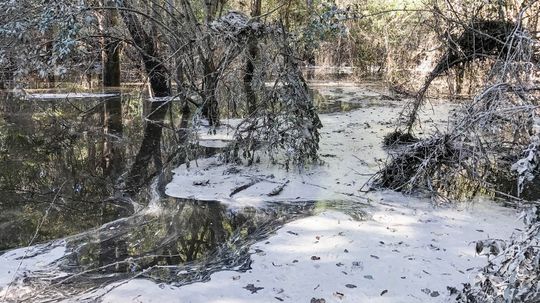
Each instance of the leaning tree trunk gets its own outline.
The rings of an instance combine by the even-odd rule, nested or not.
[[[155,47],[156,42],[153,36],[148,35],[136,15],[128,10],[132,10],[131,5],[129,5],[127,0],[117,2],[120,8],[122,8],[121,13],[122,18],[130,34],[135,45],[139,48],[142,59],[150,84],[154,97],[165,97],[170,96],[171,92],[168,80],[168,71],[162,60],[157,48]]]
[[[126,188],[129,193],[134,194],[138,188],[145,184],[146,178],[148,174],[148,167],[151,160],[153,159],[158,170],[162,168],[161,157],[161,147],[162,127],[160,123],[164,120],[169,107],[169,103],[159,102],[152,102],[150,115],[147,117],[148,121],[144,130],[144,136],[139,150],[126,180]]]
[[[474,22],[468,27],[467,27],[455,43],[455,47],[449,47],[434,69],[428,76],[413,102],[407,106],[407,110],[406,114],[407,120],[405,127],[408,133],[411,134],[414,125],[417,120],[417,116],[424,101],[425,94],[433,80],[444,73],[457,66],[462,65],[477,59],[483,59],[489,56],[493,57],[502,54],[506,54],[512,47],[512,45],[506,45],[507,37],[511,34],[513,30],[521,30],[513,23],[502,21],[483,20]],[[459,48],[459,52],[454,49]]]

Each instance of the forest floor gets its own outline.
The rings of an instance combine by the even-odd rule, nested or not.
[[[175,197],[208,200],[218,200],[233,207],[244,206],[264,207],[268,202],[321,201],[335,201],[365,204],[365,218],[359,218],[344,211],[322,209],[315,215],[286,224],[273,236],[250,247],[252,267],[248,272],[223,271],[212,274],[210,281],[190,284],[179,288],[156,284],[146,280],[134,280],[115,288],[104,297],[105,302],[278,302],[440,302],[448,300],[448,287],[460,288],[461,283],[472,283],[480,268],[486,265],[486,257],[475,254],[475,241],[491,238],[508,239],[516,228],[522,227],[514,210],[501,207],[490,201],[483,200],[455,205],[435,205],[427,199],[408,197],[392,192],[378,192],[362,193],[363,186],[385,161],[386,154],[381,145],[382,137],[393,129],[394,120],[403,104],[386,98],[368,89],[358,94],[358,88],[327,85],[318,88],[324,96],[339,100],[341,107],[356,103],[355,110],[322,115],[321,146],[320,153],[325,163],[300,173],[269,165],[265,161],[250,167],[221,164],[217,157],[192,162],[188,170],[184,165],[175,170],[173,181],[167,186],[167,194]],[[424,128],[429,131],[444,127],[452,105],[435,103],[422,115]],[[219,140],[226,140],[227,134],[225,130],[215,136]],[[268,196],[280,186],[284,189],[276,195]]]

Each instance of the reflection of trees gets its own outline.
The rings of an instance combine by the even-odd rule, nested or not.
[[[147,122],[145,126],[142,142],[126,180],[126,187],[129,192],[133,194],[141,187],[148,174],[148,169],[149,163],[153,158],[155,166],[158,170],[162,170],[161,155],[161,141],[163,129],[162,124],[166,114],[171,104],[167,102],[150,102],[150,112],[147,118]]]
[[[226,269],[239,270],[248,269],[250,265],[249,248],[253,243],[263,240],[285,223],[309,214],[314,210],[315,204],[275,204],[263,209],[245,208],[234,212],[219,203],[191,201],[169,198],[158,201],[154,206],[134,215],[105,224],[98,229],[89,231],[66,239],[66,255],[51,264],[47,271],[29,272],[25,274],[31,285],[24,284],[25,291],[19,291],[18,286],[14,286],[11,291],[19,301],[39,302],[66,301],[77,301],[82,298],[84,302],[99,302],[100,293],[92,292],[114,282],[126,281],[133,278],[144,277],[161,282],[167,282],[179,285],[208,279],[213,272]],[[117,243],[107,246],[103,243]],[[36,290],[28,292],[28,288]]]
[[[71,243],[76,252],[77,261],[71,260],[70,264],[76,263],[83,269],[103,268],[99,272],[103,270],[121,272],[128,268],[139,270],[167,265],[179,265],[202,258],[217,247],[225,242],[235,228],[232,224],[232,216],[228,216],[225,207],[217,203],[206,203],[191,201],[184,202],[173,199],[165,199],[161,201],[164,205],[157,215],[150,213],[138,215],[108,224],[96,231],[95,235],[89,234]],[[99,254],[96,250],[97,244],[100,248]],[[127,251],[121,251],[125,247]],[[119,266],[115,262],[124,265]]]
[[[122,147],[118,142],[121,138],[123,134],[122,113],[122,100],[120,94],[116,97],[111,97],[106,99],[103,105],[104,108],[103,113],[103,134],[104,132],[103,140],[102,167],[104,176],[111,178],[113,181],[120,176],[123,165]]]
[[[141,129],[140,110],[129,99],[110,98],[98,100],[83,100],[31,101],[7,97],[0,101],[0,199],[0,250],[26,245],[62,183],[67,181],[38,234],[37,242],[77,233],[130,214],[133,206],[121,196],[119,180],[125,179],[134,194],[156,173],[150,170],[149,162],[155,161],[154,168],[159,171],[161,167],[161,151],[178,150],[177,134],[161,129],[166,110],[155,110],[160,103],[151,103],[153,115],[149,117],[154,123],[148,122],[143,133]],[[125,175],[128,165],[132,167],[131,173]],[[147,199],[144,194],[135,198]]]
[[[125,210],[116,207],[114,202],[115,182],[122,172],[124,165],[125,153],[128,157],[135,152],[129,139],[122,140],[121,105],[119,100],[110,99],[103,102],[99,100],[65,101],[24,101],[9,97],[1,99],[0,138],[0,220],[0,249],[27,245],[35,229],[62,183],[67,181],[39,233],[37,241],[42,241],[80,232],[125,215]],[[133,123],[139,113],[134,112],[125,120]],[[106,211],[102,208],[101,201],[109,201]],[[130,135],[140,136],[139,132],[131,130]],[[129,124],[130,129],[137,128],[137,124]]]
[[[103,126],[102,153],[101,166],[103,173],[103,177],[109,180],[113,187],[116,187],[117,180],[122,173],[124,165],[122,147],[120,142],[123,135],[122,110],[122,100],[120,95],[114,97],[108,98],[103,102],[103,112],[102,116]],[[100,238],[100,247],[99,260],[100,266],[113,263],[117,260],[125,258],[127,251],[126,243],[123,241],[118,241],[114,238]],[[126,203],[121,200],[111,199],[106,199],[100,202],[102,207],[101,218],[101,223],[106,223],[120,217],[126,216],[130,214],[134,211],[131,207],[132,204]],[[124,267],[119,265],[114,269],[118,270]]]
[[[206,278],[213,271],[224,268],[235,268],[247,262],[249,256],[246,251],[251,244],[267,236],[277,228],[286,222],[309,212],[313,205],[284,205],[263,209],[253,209],[249,208],[236,212],[231,211],[219,203],[191,201],[170,198],[160,200],[159,209],[146,212],[107,224],[95,232],[88,233],[73,240],[67,245],[72,252],[64,262],[64,267],[73,270],[73,279],[88,279],[88,275],[97,278],[103,272],[115,272],[119,274],[114,279],[125,278],[125,274],[138,277],[143,271],[145,276],[161,281],[175,282]],[[117,246],[108,246],[107,254],[116,258],[110,259],[110,264],[104,264],[102,241],[119,243],[123,243],[127,249],[125,255],[119,254]],[[80,275],[81,271],[87,274]]]

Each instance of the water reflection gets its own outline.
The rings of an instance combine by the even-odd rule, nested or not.
[[[161,141],[163,130],[162,124],[170,107],[170,102],[150,102],[150,108],[149,113],[145,115],[146,119],[146,124],[144,128],[142,141],[134,162],[128,174],[126,182],[126,188],[130,194],[135,194],[142,185],[148,175],[147,171],[150,163],[152,160],[157,170],[161,171],[163,167],[161,151]]]
[[[37,234],[34,244],[79,233],[134,213],[136,205],[148,205],[148,186],[155,176],[161,176],[160,187],[167,182],[166,172],[170,167],[163,169],[162,157],[171,160],[187,137],[161,125],[177,121],[182,130],[186,128],[187,119],[180,119],[182,113],[189,115],[189,109],[174,110],[170,116],[175,121],[166,120],[165,113],[170,105],[154,102],[148,104],[150,122],[144,123],[140,99],[120,94],[103,98],[24,100],[11,96],[4,96],[0,100],[0,231],[0,250],[25,246],[29,244],[41,220],[45,219]],[[207,155],[215,153],[215,149],[205,149],[197,152]],[[167,161],[170,166],[178,165],[178,161]],[[118,255],[126,254],[119,250]]]
[[[134,150],[133,142],[137,142],[141,132],[136,110],[122,110],[122,102],[128,103],[133,102],[126,98],[122,100],[120,96],[102,99],[40,101],[20,100],[12,96],[2,96],[0,103],[0,197],[0,250],[27,245],[46,210],[50,209],[36,240],[38,242],[61,237],[99,226],[104,223],[126,215],[125,203],[117,203],[118,180]],[[130,131],[127,136],[123,133],[124,127],[122,114]],[[57,194],[57,199],[51,204]]]
[[[103,104],[103,130],[104,136],[102,161],[101,165],[104,177],[108,178],[109,184],[116,184],[123,170],[124,165],[124,157],[121,142],[123,135],[122,106],[122,100],[120,94],[116,97],[107,98]],[[99,266],[106,268],[108,264],[114,263],[117,259],[127,256],[127,248],[124,241],[118,241],[117,239],[108,237],[105,233],[98,233],[99,243]],[[101,223],[104,224],[115,219],[114,216],[124,217],[129,215],[134,212],[133,204],[123,199],[107,199],[101,202],[102,211],[101,216]],[[119,270],[125,268],[123,264],[117,264],[114,269]],[[125,202],[123,203],[113,203],[117,201]],[[112,248],[114,254],[110,253]]]
[[[353,97],[342,92],[337,94],[335,92],[331,95],[324,95],[316,89],[310,89],[309,92],[314,102],[314,104],[317,109],[318,113],[323,114],[335,113],[352,111],[353,110],[373,106],[373,100],[361,100],[358,98]]]
[[[113,181],[118,178],[122,171],[124,157],[121,143],[123,135],[122,108],[122,99],[120,94],[115,97],[110,97],[105,100],[103,104],[103,131],[104,135],[102,164],[103,174],[108,177]]]
[[[6,299],[16,301],[48,302],[91,295],[92,291],[110,283],[138,277],[179,285],[207,279],[212,272],[224,269],[242,270],[250,267],[249,247],[255,242],[264,239],[286,222],[312,214],[319,209],[335,208],[346,211],[360,220],[363,216],[363,206],[340,202],[275,203],[263,208],[246,207],[233,210],[221,204],[177,199],[164,196],[160,188],[169,180],[167,163],[173,167],[179,164],[173,161],[162,162],[162,158],[173,159],[187,135],[162,126],[168,123],[186,129],[190,109],[168,111],[169,106],[184,106],[176,104],[148,103],[151,122],[143,123],[141,99],[119,94],[105,98],[88,98],[81,100],[20,100],[12,96],[5,96],[0,103],[0,250],[26,246],[54,239],[63,239],[36,246],[31,256],[43,256],[56,247],[65,247],[65,254],[43,262],[48,262],[45,270],[18,273],[17,278]],[[203,150],[207,156],[216,150]],[[37,229],[37,238],[30,242]]]
[[[78,277],[76,273],[87,272],[90,276],[96,275],[100,276],[104,273],[116,273],[119,278],[128,275],[140,275],[160,281],[183,283],[204,278],[211,272],[223,268],[232,268],[245,265],[249,244],[264,237],[287,221],[308,214],[313,207],[314,203],[259,209],[249,208],[233,211],[221,204],[168,198],[159,200],[159,206],[129,218],[112,222],[93,232],[87,233],[68,242],[68,251],[71,252],[62,263],[61,267],[66,270],[73,269],[71,273]],[[111,245],[102,245],[104,241]]]
[[[293,203],[272,203],[263,208],[247,207],[233,210],[217,202],[213,203],[162,197],[137,214],[108,223],[97,229],[65,239],[62,243],[66,249],[64,256],[56,260],[50,260],[46,271],[27,272],[9,294],[8,299],[14,301],[26,300],[31,298],[33,302],[47,302],[61,300],[74,301],[83,297],[89,302],[94,302],[100,294],[92,292],[115,282],[128,280],[134,278],[147,278],[159,283],[163,282],[178,286],[209,279],[212,273],[221,270],[246,270],[250,268],[250,248],[253,244],[266,238],[285,223],[321,211],[335,208],[352,214],[358,221],[365,217],[364,207],[341,201]],[[17,291],[30,288],[30,292]]]

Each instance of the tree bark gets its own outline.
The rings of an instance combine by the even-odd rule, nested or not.
[[[216,95],[217,91],[218,79],[217,67],[214,61],[214,53],[210,39],[207,35],[206,40],[206,46],[204,50],[200,49],[199,50],[204,70],[203,87],[202,89],[203,93],[203,99],[202,114],[208,121],[210,126],[218,126],[220,122],[219,119],[219,111],[218,100]],[[219,0],[205,0],[206,11],[205,22],[208,24],[214,20],[218,11]]]
[[[119,87],[121,84],[121,72],[120,61],[121,45],[118,40],[107,37],[103,39],[102,52],[102,83],[104,87]],[[112,27],[116,26],[118,22],[117,17],[117,12],[112,10],[105,10],[102,21],[102,33],[104,36],[108,36],[107,30]],[[106,6],[112,6],[111,1],[106,1]]]
[[[253,88],[253,84],[252,84],[255,68],[255,62],[259,56],[258,42],[256,37],[250,37],[247,47],[247,51],[246,66],[244,75],[243,79],[248,113],[249,115],[253,114],[256,110],[257,106],[257,98]],[[257,20],[261,13],[261,0],[252,0],[251,5],[251,17]]]
[[[218,77],[217,71],[213,61],[213,53],[209,51],[207,59],[203,60],[204,68],[203,91],[204,100],[202,108],[202,113],[204,117],[208,120],[210,126],[218,126],[220,122],[219,119],[219,109],[218,102],[216,94],[217,93]]]
[[[45,34],[46,43],[45,44],[45,51],[47,55],[48,59],[53,57],[54,47],[53,40],[54,42],[54,34],[50,28]],[[47,75],[47,88],[54,88],[55,86],[56,81],[54,73],[49,71]]]

